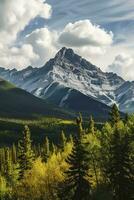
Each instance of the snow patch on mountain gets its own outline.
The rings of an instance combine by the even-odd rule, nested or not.
[[[68,98],[70,94],[70,93],[72,90],[73,89],[69,89],[67,94],[64,94],[66,95],[62,98],[60,103],[59,106],[62,107],[64,106],[65,102]]]

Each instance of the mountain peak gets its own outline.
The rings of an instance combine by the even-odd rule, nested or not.
[[[66,62],[67,63],[75,66],[76,67],[80,66],[84,68],[96,69],[98,68],[94,66],[89,62],[84,59],[73,51],[73,50],[69,48],[64,47],[60,50],[59,50],[54,59],[54,61],[55,63],[60,65],[64,63],[64,67]]]
[[[76,54],[73,50],[65,47],[63,47],[56,55],[55,57],[51,59],[41,68],[34,68],[28,67],[27,69],[13,73],[9,70],[4,71],[0,67],[0,76],[9,81],[24,89],[38,97],[49,100],[58,105],[61,106],[65,105],[68,106],[67,101],[68,100],[72,90],[76,90],[82,94],[90,98],[96,99],[99,101],[108,105],[111,105],[116,102],[119,106],[122,111],[126,110],[133,110],[134,100],[133,102],[134,97],[133,88],[134,88],[132,83],[124,85],[125,81],[120,77],[113,73],[104,72],[99,68],[80,56]],[[131,109],[128,109],[129,104]],[[131,101],[132,107],[129,103]]]
[[[75,54],[74,53],[73,49],[65,47],[63,47],[58,51],[57,55],[58,53],[62,54],[69,53]]]
[[[97,67],[77,54],[73,51],[74,50],[69,48],[63,47],[64,48],[60,49],[53,60],[56,65],[59,65],[64,67],[64,69],[66,65],[68,69],[69,64],[70,66],[74,66],[73,70],[75,68],[81,68],[81,70],[84,69],[82,70],[88,69],[86,70],[96,71],[100,72],[101,71],[100,68]],[[72,67],[70,68],[72,69]]]
[[[63,48],[59,50],[55,57],[56,58],[60,59],[59,58],[61,59],[62,58],[70,58],[75,55],[75,54],[73,50],[69,48],[63,47]]]

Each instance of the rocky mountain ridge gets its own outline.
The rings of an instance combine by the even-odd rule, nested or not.
[[[84,59],[78,55],[74,53],[73,49],[68,49],[64,47],[56,54],[54,58],[49,60],[43,67],[39,68],[32,68],[31,66],[21,71],[17,71],[16,69],[10,70],[6,70],[0,67],[0,76],[5,79],[13,83],[19,87],[26,90],[34,95],[47,100],[61,107],[68,108],[68,101],[73,91],[80,93],[88,98],[96,100],[105,104],[109,106],[115,103],[119,106],[120,110],[124,112],[134,112],[134,82],[130,82],[126,81],[122,78],[116,74],[112,73],[105,73],[99,68]]]

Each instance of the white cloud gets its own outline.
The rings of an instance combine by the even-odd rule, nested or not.
[[[121,76],[127,80],[133,80],[134,78],[133,69],[134,71],[134,60],[132,56],[124,53],[120,53],[122,54],[117,55],[114,60],[112,64],[108,67],[108,69],[116,73]]]
[[[17,66],[18,69],[21,69],[25,67],[26,66],[31,65],[32,62],[37,60],[39,59],[38,55],[34,53],[33,48],[32,46],[28,44],[24,44],[22,47],[18,48],[17,47],[7,48],[4,47],[3,49],[1,46],[0,51],[0,66],[4,67],[7,68],[5,67],[10,67],[12,68]]]
[[[38,29],[34,31],[30,34],[26,36],[25,41],[25,43],[33,45],[32,46],[34,51],[39,57],[39,58],[36,63],[33,61],[32,63],[34,66],[39,65],[37,66],[41,66],[47,61],[54,56],[57,51],[57,43],[58,33],[55,31],[51,31],[47,28],[46,27],[44,28]]]
[[[51,15],[52,10],[50,5],[46,3],[45,4],[43,0],[9,0],[4,0],[0,1],[0,54],[0,65],[4,67],[11,67],[16,66],[21,67],[25,67],[35,61],[36,61],[39,56],[34,52],[34,47],[30,44],[23,44],[19,47],[14,47],[16,46],[15,42],[19,33],[24,30],[27,25],[29,25],[30,21],[39,16],[48,19]]]
[[[17,36],[17,34],[21,31],[28,25],[31,20],[38,16],[40,16],[44,18],[49,18],[51,15],[51,7],[49,4],[45,3],[42,2],[44,1],[38,0],[9,0],[3,0],[1,1],[0,2],[0,42],[6,44],[4,43],[9,44],[15,40]]]
[[[112,32],[107,32],[99,26],[97,25],[92,24],[89,20],[81,20],[74,23],[70,23],[66,25],[59,38],[60,43],[67,46],[76,47],[90,46],[97,47],[104,47],[112,44],[113,36]]]
[[[88,20],[81,20],[74,23],[70,23],[66,25],[64,29],[61,33],[59,39],[59,43],[62,45],[73,48],[74,50],[82,56],[90,60],[92,60],[93,57],[99,55],[101,56],[102,55],[106,52],[107,48],[109,48],[113,42],[113,34],[112,32],[108,32],[102,28],[98,25],[93,24]]]

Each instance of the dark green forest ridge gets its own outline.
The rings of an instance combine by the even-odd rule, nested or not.
[[[43,116],[53,116],[59,118],[70,118],[75,115],[73,114],[68,112],[54,106],[50,104],[45,101],[40,99],[25,91],[19,88],[16,88],[15,86],[8,82],[2,79],[0,79],[0,117],[15,118],[29,119],[42,117]]]

